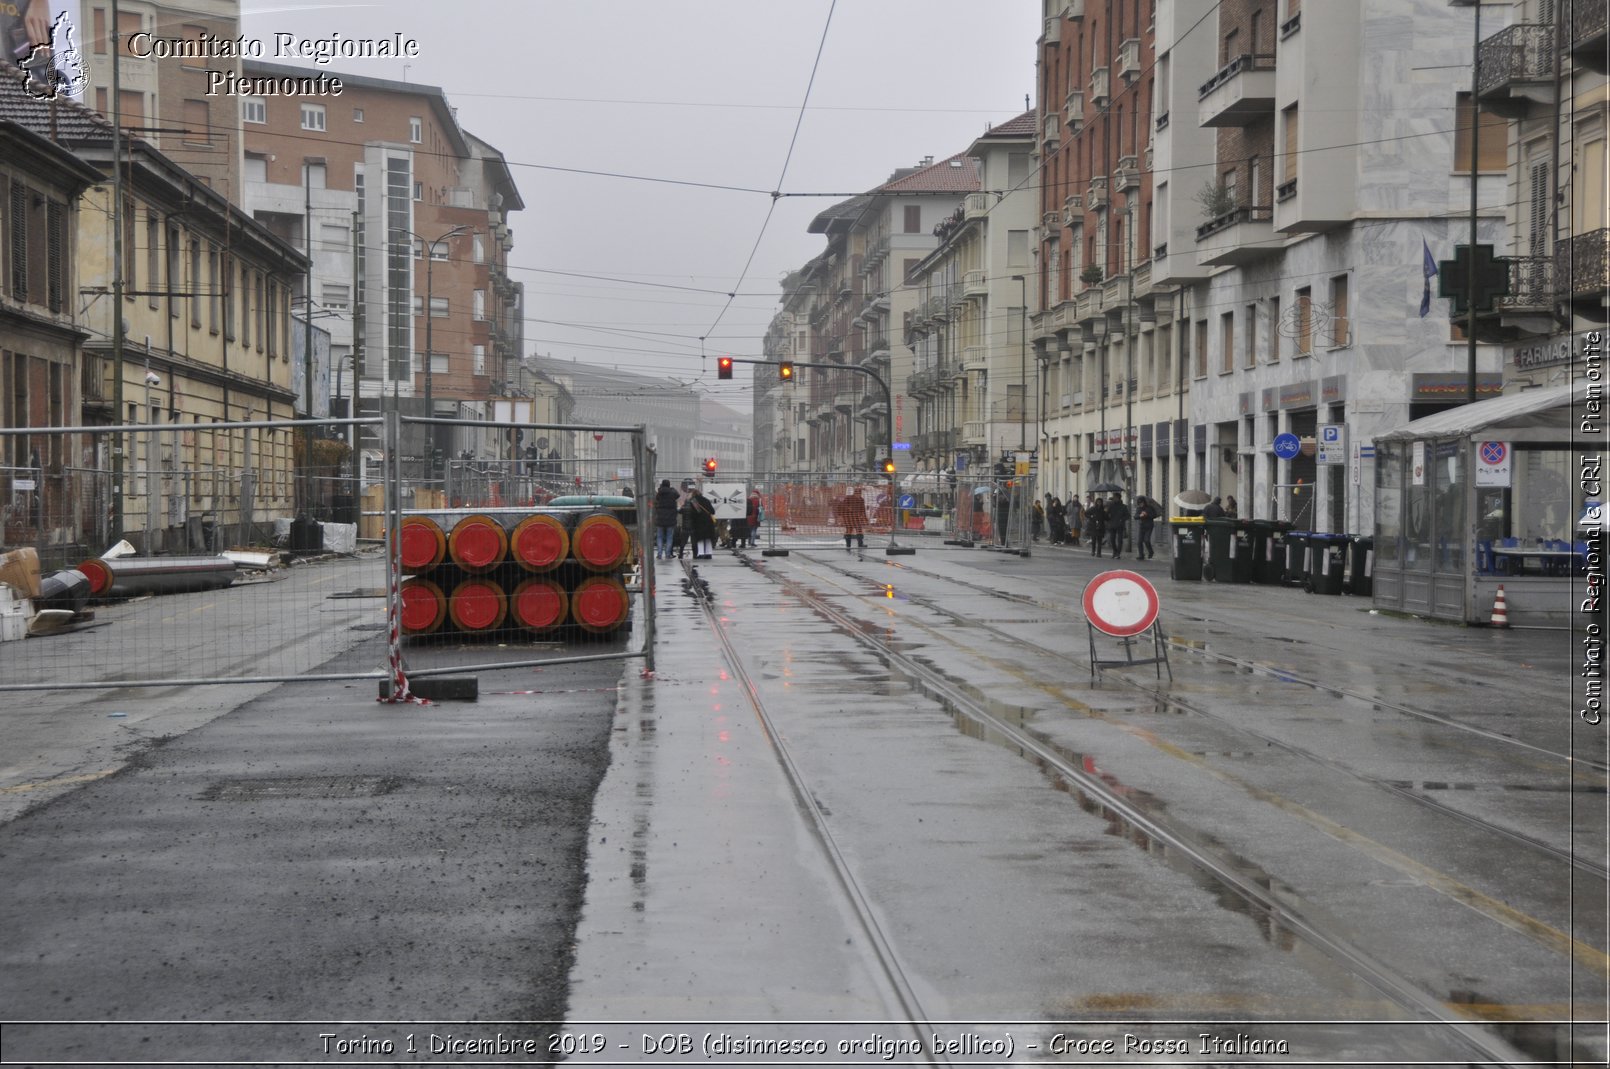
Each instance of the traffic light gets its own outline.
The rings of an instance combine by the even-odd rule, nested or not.
[[[896,471],[896,463],[891,459],[887,459],[883,461],[882,469],[885,474],[894,474]]]
[[[730,380],[733,376],[733,359],[727,356],[723,356],[718,359],[718,379],[725,380]]]
[[[779,379],[782,381],[792,381],[794,374],[793,362],[784,360],[779,365]]]
[[[706,459],[703,465],[704,469],[707,474],[714,474],[719,466],[716,458],[711,457]]]

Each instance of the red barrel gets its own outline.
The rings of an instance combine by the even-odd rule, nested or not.
[[[558,582],[544,578],[533,578],[520,583],[509,596],[509,614],[514,623],[528,630],[539,633],[550,631],[564,622],[569,612],[569,600],[565,590]]]
[[[448,602],[448,612],[454,624],[461,630],[470,632],[491,630],[501,626],[507,614],[507,597],[502,589],[491,579],[474,578],[464,581],[455,587]]]
[[[457,523],[448,537],[448,551],[452,560],[468,572],[479,573],[489,571],[504,560],[508,546],[508,536],[501,524],[489,516],[476,514],[465,517]]]
[[[531,572],[547,572],[559,566],[570,552],[570,536],[561,518],[550,514],[535,514],[521,521],[514,529],[509,538],[510,554],[520,567]]]
[[[437,631],[447,618],[447,599],[439,585],[426,579],[416,578],[404,583],[399,592],[401,631],[406,634],[425,634]]]
[[[613,515],[596,514],[585,517],[578,522],[571,537],[573,555],[582,566],[593,572],[615,571],[626,563],[631,553],[631,539],[625,527]]]
[[[407,516],[402,519],[400,541],[401,568],[403,572],[411,574],[423,573],[440,564],[446,555],[446,539],[440,526],[434,519],[422,516]]]
[[[110,567],[105,561],[99,558],[92,558],[78,565],[77,570],[84,574],[90,583],[90,594],[94,597],[100,597],[110,590],[114,581],[114,577]]]
[[[577,624],[586,631],[600,633],[611,632],[626,622],[630,608],[630,600],[622,582],[612,576],[590,576],[577,585],[570,598],[571,614]]]

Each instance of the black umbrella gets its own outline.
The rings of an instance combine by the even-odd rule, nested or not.
[[[1101,482],[1089,488],[1091,492],[1101,493],[1114,492],[1123,493],[1126,488],[1122,485],[1110,482]]]

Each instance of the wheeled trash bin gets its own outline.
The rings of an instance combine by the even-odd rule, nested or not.
[[[1323,595],[1340,595],[1343,591],[1345,566],[1350,538],[1346,535],[1315,532],[1309,535],[1309,559],[1310,563],[1309,588],[1312,593]]]
[[[1353,535],[1350,542],[1349,581],[1349,593],[1358,596],[1371,596],[1373,589],[1372,579],[1373,571],[1373,536]]]
[[[1255,519],[1250,522],[1253,529],[1253,560],[1252,581],[1259,584],[1278,585],[1285,581],[1287,534],[1292,526],[1288,521]]]
[[[1308,587],[1310,569],[1308,556],[1309,544],[1312,532],[1291,530],[1287,532],[1285,542],[1286,551],[1284,573],[1284,583]]]
[[[1202,579],[1202,550],[1203,520],[1199,517],[1186,517],[1176,516],[1170,518],[1171,539],[1170,578],[1177,580],[1198,580]]]
[[[1206,581],[1232,582],[1235,521],[1228,518],[1209,518],[1204,521],[1204,560],[1202,576]]]

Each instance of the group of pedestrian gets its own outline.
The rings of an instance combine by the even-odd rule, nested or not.
[[[1050,543],[1054,545],[1078,545],[1082,530],[1083,508],[1075,495],[1065,503],[1056,495],[1046,494],[1043,506],[1037,503],[1037,516],[1043,513]]]
[[[712,559],[719,532],[714,505],[691,480],[685,481],[680,492],[667,478],[662,480],[653,500],[653,515],[655,530],[655,555],[657,560],[683,559],[687,547],[691,544],[695,561]],[[745,518],[727,523],[728,539],[733,546],[754,545],[763,512],[759,492],[751,492],[747,500]]]

